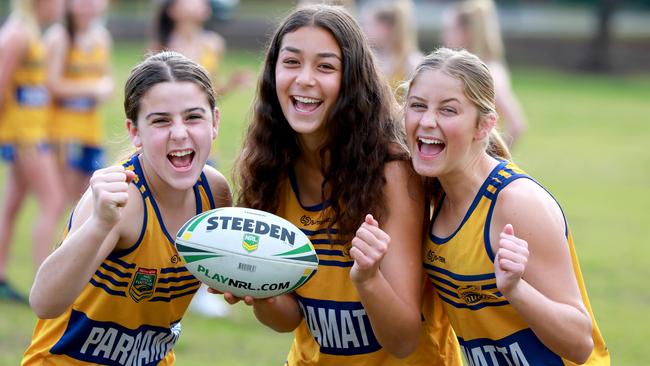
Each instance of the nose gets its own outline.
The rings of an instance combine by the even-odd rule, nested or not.
[[[295,80],[298,85],[305,86],[313,86],[315,82],[313,75],[313,72],[311,68],[307,66],[301,68]]]
[[[424,127],[429,127],[433,128],[437,127],[436,117],[434,111],[428,111],[424,113],[423,113],[421,118],[420,120],[420,124]]]
[[[176,120],[174,120],[170,129],[170,138],[173,140],[180,140],[184,139],[188,137],[187,127],[180,118]]]

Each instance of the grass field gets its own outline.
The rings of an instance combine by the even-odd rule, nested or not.
[[[591,300],[598,322],[613,355],[614,365],[642,365],[650,363],[645,347],[650,333],[647,312],[650,302],[648,259],[650,255],[650,168],[650,119],[650,75],[621,78],[606,76],[571,75],[539,70],[515,70],[512,79],[530,121],[529,131],[514,152],[515,160],[550,190],[562,204],[572,228]],[[283,361],[291,341],[291,335],[275,333],[257,324],[247,308],[237,305],[231,318],[220,320],[204,319],[190,313],[184,319],[182,336],[176,349],[179,365],[278,365]],[[220,103],[223,118],[218,147],[219,165],[227,176],[239,148],[254,88],[228,95]],[[29,308],[0,302],[0,365],[17,365],[29,341],[35,319]],[[9,272],[10,277],[24,292],[28,291],[33,274],[30,257],[29,238],[33,219],[37,214],[36,207],[31,200],[21,214]],[[105,109],[110,156],[114,158],[127,147],[124,129],[120,89]],[[137,44],[118,44],[115,59],[117,84],[123,85],[127,72],[141,57],[142,46]],[[222,67],[227,74],[235,67],[257,71],[261,56],[256,54],[231,53]],[[6,167],[1,167],[0,176],[4,177]]]

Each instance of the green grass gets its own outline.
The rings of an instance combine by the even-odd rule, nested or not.
[[[521,69],[514,72],[513,81],[530,123],[529,130],[514,151],[515,160],[549,189],[562,204],[572,229],[593,308],[616,365],[638,365],[650,363],[644,348],[648,337],[647,310],[650,305],[647,263],[650,256],[649,228],[650,218],[650,126],[648,118],[650,95],[650,75],[622,78],[565,74],[539,70]],[[233,316],[227,319],[207,320],[188,313],[183,322],[183,334],[176,349],[180,365],[279,365],[284,359],[291,343],[291,335],[275,333],[258,324],[245,306],[235,306]],[[241,142],[255,86],[228,95],[219,102],[223,118],[217,148],[219,167],[227,177]],[[118,89],[115,96],[105,108],[110,157],[114,159],[129,146],[125,136],[121,89],[129,69],[142,57],[142,45],[119,43],[114,59]],[[0,365],[17,365],[30,339],[35,318],[29,308],[0,302]],[[21,214],[9,270],[10,277],[24,292],[28,291],[32,277],[29,237],[33,218],[37,215],[35,204],[31,200]],[[257,54],[232,52],[224,62],[223,71],[228,73],[237,68],[247,68],[257,73],[261,56]]]

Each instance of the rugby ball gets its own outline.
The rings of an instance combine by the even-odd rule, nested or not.
[[[184,259],[187,269],[198,279],[209,286],[223,292],[229,292],[238,297],[251,296],[255,298],[263,298],[275,296],[293,291],[305,283],[316,271],[318,264],[316,252],[308,237],[299,229],[287,220],[267,212],[253,209],[233,207],[225,207],[204,212],[190,219],[178,232],[175,243],[179,255]]]

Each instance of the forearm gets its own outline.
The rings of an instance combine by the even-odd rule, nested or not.
[[[571,305],[554,301],[545,296],[522,279],[513,289],[510,293],[504,295],[526,322],[541,341],[550,349],[562,357],[577,363],[583,363],[589,356],[593,348],[592,331],[592,322],[589,314],[584,307]]]
[[[40,318],[51,318],[59,315],[76,299],[101,263],[110,253],[115,245],[105,242],[111,228],[103,227],[92,218],[87,221],[76,231],[67,237],[59,248],[52,253],[44,262],[39,269],[30,293],[30,304]]]
[[[291,332],[299,325],[302,319],[302,313],[296,300],[290,295],[282,295],[277,297],[276,297],[274,302],[270,303],[267,301],[258,301],[253,305],[254,313],[257,319],[263,324],[278,332]]]
[[[371,323],[374,332],[380,344],[389,352],[397,357],[406,357],[415,350],[419,338],[420,312],[418,304],[410,304],[404,301],[393,289],[380,272],[377,275],[362,284],[355,284],[360,297]]]

